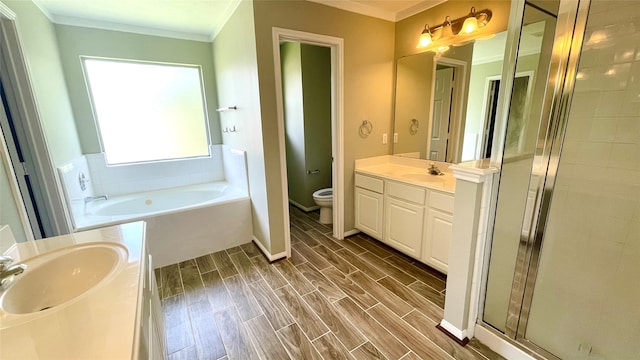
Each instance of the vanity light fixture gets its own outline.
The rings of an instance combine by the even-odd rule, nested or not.
[[[476,12],[475,7],[471,7],[469,15],[451,20],[449,16],[446,17],[444,22],[434,27],[429,28],[427,24],[421,33],[417,48],[431,51],[442,52],[448,50],[449,46],[456,46],[463,45],[471,41],[478,39],[486,38],[488,34],[483,34],[481,29],[488,24],[492,16],[492,12],[486,9]]]
[[[432,39],[431,31],[430,30],[428,24],[425,24],[424,30],[423,30],[419,39],[419,43],[418,47],[425,47],[431,44],[433,40]]]

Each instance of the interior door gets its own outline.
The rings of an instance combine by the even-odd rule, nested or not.
[[[445,68],[436,71],[434,87],[433,113],[430,146],[430,151],[429,160],[446,161],[447,143],[448,145],[451,102],[453,84],[454,68]]]

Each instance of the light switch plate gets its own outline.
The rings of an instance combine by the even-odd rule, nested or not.
[[[382,136],[382,142],[383,144],[387,144],[388,142],[388,138],[387,133],[384,133]]]

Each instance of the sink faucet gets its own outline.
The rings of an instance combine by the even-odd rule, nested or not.
[[[90,197],[92,196],[86,197],[84,199],[84,203],[86,204],[93,201],[98,200],[108,200],[108,196],[106,195],[101,195],[103,196],[98,196]]]
[[[0,290],[6,289],[12,283],[13,276],[21,274],[26,270],[27,266],[28,265],[22,264],[9,265],[15,260],[9,256],[0,255]]]
[[[444,175],[444,174],[441,170],[437,168],[433,162],[431,162],[429,167],[428,170],[429,174],[434,175]]]

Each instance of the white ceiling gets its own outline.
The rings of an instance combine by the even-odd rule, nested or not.
[[[241,0],[32,0],[54,23],[91,27],[203,41],[211,41],[217,34],[237,7]],[[350,11],[395,22],[442,3],[448,0],[307,0]]]

